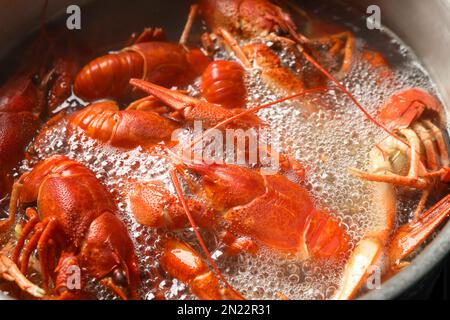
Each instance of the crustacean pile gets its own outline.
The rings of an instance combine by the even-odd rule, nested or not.
[[[0,222],[3,248],[0,252],[0,275],[20,296],[48,299],[82,299],[104,297],[128,299],[181,297],[174,290],[199,299],[294,298],[350,299],[366,289],[366,281],[377,267],[384,280],[408,265],[408,259],[446,219],[450,211],[450,197],[436,197],[450,180],[449,155],[446,141],[444,108],[430,89],[408,84],[381,54],[360,43],[352,31],[318,22],[302,9],[288,2],[274,3],[267,0],[201,0],[191,6],[185,27],[178,42],[169,42],[163,29],[153,26],[132,37],[115,51],[85,62],[54,45],[30,49],[45,54],[29,67],[20,68],[0,89],[0,192],[6,215]],[[250,164],[212,163],[188,156],[188,151],[212,133],[233,130],[257,130],[271,128],[282,132],[282,146],[258,148],[257,153],[279,158],[280,165],[270,175],[262,172],[263,160]],[[270,274],[266,266],[264,278],[274,287],[269,295],[244,287],[234,272],[239,261],[261,266],[264,255],[287,273]],[[399,89],[367,107],[349,79],[365,68],[375,92],[387,87]],[[343,177],[365,197],[354,201],[326,192],[327,185],[337,185]],[[300,277],[309,284],[324,275],[320,268],[336,266],[336,276],[323,280],[327,287],[300,294],[292,287],[302,287]],[[422,192],[411,215],[405,218],[399,210],[400,196]],[[340,139],[342,132],[349,135],[330,151],[310,144]],[[349,116],[356,122],[354,129],[370,127],[359,132],[342,130]],[[358,159],[331,171],[327,169],[340,164],[340,153],[344,158]],[[69,96],[79,102],[76,107],[60,108]],[[202,20],[208,30],[201,35],[192,30]],[[350,225],[362,216],[367,220],[355,231]],[[37,42],[51,41],[52,35],[44,31]],[[193,129],[199,121],[204,130],[194,138]],[[74,269],[81,275],[77,286],[73,284]],[[277,286],[278,281],[291,281],[291,286]],[[244,155],[254,151],[244,144]]]

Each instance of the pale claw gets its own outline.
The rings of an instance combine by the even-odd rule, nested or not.
[[[15,281],[18,286],[23,290],[27,292],[34,297],[41,298],[45,296],[45,291],[28,280],[19,269],[15,263],[7,257],[0,254],[0,275],[8,281]]]
[[[347,300],[352,299],[368,278],[371,267],[375,266],[380,257],[383,250],[383,247],[381,242],[375,238],[365,238],[359,242],[349,259],[344,271],[343,282],[342,286],[336,294],[334,298],[338,300]]]

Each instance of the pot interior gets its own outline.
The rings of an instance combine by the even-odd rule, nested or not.
[[[450,104],[450,61],[448,57],[450,50],[450,1],[436,1],[430,2],[411,0],[384,1],[380,0],[350,0],[338,2],[359,9],[362,20],[367,16],[365,12],[366,6],[375,4],[380,7],[382,23],[400,37],[413,51],[426,68],[436,86],[447,111]],[[122,27],[127,25],[127,21],[123,21],[119,11],[111,10],[117,14],[92,17],[89,12],[81,18],[87,23],[82,25],[82,30],[96,30],[92,26],[99,25],[108,26],[107,33],[102,32],[101,36],[91,35],[98,40],[97,45],[101,46],[120,36],[124,38],[132,31],[150,25],[167,25],[167,18],[171,21],[170,28],[166,29],[169,38],[176,38],[184,23],[187,10],[189,3],[179,1],[177,5],[181,6],[181,10],[173,10],[174,3],[161,0],[154,0],[145,4],[143,8],[138,9],[148,12],[148,20],[141,14],[138,21],[133,21],[133,30]],[[446,255],[450,249],[450,224],[441,230],[437,236],[412,262],[410,266],[383,284],[381,289],[372,291],[361,297],[363,299],[389,299],[397,297],[410,288],[418,281],[432,271]],[[0,56],[4,56],[14,47],[39,27],[37,23],[42,8],[36,0],[31,4],[26,0],[18,0],[13,2],[8,2],[6,7],[0,13],[0,18],[3,22],[3,27],[0,31],[0,41],[5,44],[0,51]],[[81,6],[92,1],[86,0],[64,0],[60,1],[50,0],[47,15],[49,20],[65,14],[65,10],[69,4],[77,4]],[[142,7],[142,1],[132,0],[127,2],[131,8]],[[132,21],[132,16],[126,15]],[[166,15],[170,11],[170,18]]]

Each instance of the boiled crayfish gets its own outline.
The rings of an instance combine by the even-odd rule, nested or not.
[[[54,113],[71,92],[72,86],[75,94],[91,104],[71,114],[62,113],[48,122],[41,134],[64,116],[66,134],[71,137],[81,132],[120,153],[136,148],[149,155],[157,144],[160,148],[155,156],[168,159],[175,194],[161,181],[127,181],[120,193],[129,203],[129,208],[137,223],[156,230],[182,230],[192,227],[204,255],[177,237],[161,236],[160,251],[154,250],[158,265],[165,274],[186,284],[190,291],[200,299],[240,299],[245,298],[229,284],[217,266],[199,232],[198,228],[216,235],[226,257],[245,251],[254,254],[261,246],[299,260],[326,260],[346,265],[341,286],[335,297],[341,299],[352,298],[363,287],[371,265],[381,266],[388,277],[404,266],[404,261],[450,214],[450,195],[425,212],[429,195],[442,182],[450,182],[450,161],[443,130],[443,109],[437,98],[422,89],[412,88],[396,93],[380,108],[379,121],[370,115],[341,83],[351,70],[357,48],[351,32],[345,31],[319,37],[314,33],[304,33],[283,8],[267,0],[201,0],[192,7],[179,43],[168,42],[161,28],[147,28],[138,37],[134,37],[118,51],[92,60],[74,77],[76,64],[65,55],[51,55],[31,70],[21,70],[0,89],[0,196],[7,195],[12,182],[11,171],[24,156],[25,147],[34,136],[44,115]],[[81,299],[90,296],[88,281],[98,282],[123,299],[138,299],[141,278],[133,242],[126,226],[121,220],[113,197],[89,168],[63,155],[54,155],[40,162],[29,172],[24,174],[14,183],[10,197],[8,218],[0,222],[0,233],[10,232],[17,219],[17,238],[10,258],[0,253],[0,277],[15,282],[22,290],[37,298]],[[268,125],[255,112],[285,101],[297,101],[309,114],[319,111],[318,105],[305,98],[311,92],[327,90],[332,82],[389,135],[371,151],[369,171],[350,169],[351,174],[374,183],[373,194],[382,221],[377,228],[368,231],[352,252],[350,235],[332,214],[318,208],[304,185],[305,168],[296,160],[279,153],[282,169],[268,176],[258,171],[260,163],[244,166],[187,159],[182,152],[196,144],[171,146],[170,140],[177,129],[189,127],[199,120],[205,130],[200,139],[216,129],[259,129]],[[395,223],[397,198],[395,187],[423,190],[414,219],[398,228]],[[265,105],[251,106],[246,77],[259,75],[265,86],[283,97]],[[366,49],[359,55],[377,75],[379,83],[391,78],[393,72],[381,54]],[[187,45],[190,31],[199,11],[210,32],[202,36],[203,49]],[[69,276],[75,268],[82,272],[81,289],[69,287]],[[230,61],[213,59],[216,47],[225,48],[232,57]],[[31,268],[38,272],[43,289],[31,282]],[[279,53],[288,54],[293,63],[288,66]],[[127,108],[121,109],[121,102],[129,103]],[[158,289],[159,278],[152,284]],[[35,251],[38,264],[33,265]]]
[[[172,133],[178,126],[176,122],[161,116],[153,111],[129,110],[120,110],[116,102],[112,101],[103,101],[92,104],[84,109],[70,116],[68,123],[69,133],[73,135],[77,128],[81,129],[89,136],[100,141],[116,147],[131,149],[140,146],[151,146],[160,142],[169,141]]]
[[[350,70],[354,48],[353,35],[349,32],[345,32],[318,39],[310,39],[297,31],[297,27],[288,13],[278,6],[267,0],[199,0],[202,14],[207,24],[214,33],[223,37],[228,46],[234,51],[239,59],[247,66],[252,59],[240,47],[235,38],[246,40],[260,39],[258,46],[262,55],[268,54],[264,64],[260,64],[261,68],[268,71],[265,77],[270,84],[276,83],[275,88],[282,89],[288,85],[287,80],[294,80],[298,91],[307,84],[300,82],[298,76],[293,76],[290,70],[277,65],[279,60],[272,57],[271,50],[264,42],[270,41],[281,42],[284,47],[300,46],[300,53],[311,63],[327,76],[331,76],[325,69],[313,56],[321,57],[330,55],[334,65],[337,60],[341,60],[341,66],[336,74],[337,78],[343,78]],[[326,52],[318,52],[313,48],[318,46],[322,47],[330,47]]]
[[[410,88],[392,95],[380,109],[379,119],[393,130],[396,136],[390,136],[376,146],[370,153],[370,170],[366,172],[351,168],[350,173],[357,177],[374,182],[373,196],[381,214],[383,223],[376,230],[370,230],[366,236],[357,246],[348,263],[347,271],[344,277],[344,284],[337,296],[339,298],[352,298],[368,276],[368,269],[375,264],[384,268],[386,275],[392,275],[407,264],[403,261],[419,247],[450,214],[450,195],[444,198],[432,208],[424,212],[428,197],[440,182],[449,183],[449,156],[442,128],[443,108],[439,101],[427,91],[417,88]],[[419,202],[412,220],[396,229],[397,201],[395,186],[423,190],[422,196]]]
[[[15,219],[17,210],[25,208],[27,220],[20,233],[12,258],[13,262],[21,265],[21,274],[27,274],[31,254],[37,248],[41,276],[44,288],[50,294],[62,299],[83,297],[80,292],[81,286],[74,291],[68,284],[68,279],[76,267],[83,272],[83,281],[90,277],[95,278],[122,298],[138,298],[139,273],[133,245],[125,226],[117,216],[117,210],[111,196],[98,180],[93,172],[82,165],[63,156],[54,156],[40,163],[29,173],[23,175],[15,184],[11,197],[9,215],[8,219],[1,222],[0,227],[11,226]],[[15,279],[17,283],[23,287],[23,277],[17,272],[9,272],[8,276]],[[50,279],[55,284],[50,290]],[[38,291],[37,296],[42,298],[42,291]],[[32,204],[37,204],[35,209]]]
[[[328,214],[315,210],[308,194],[304,188],[279,174],[267,176],[262,175],[257,171],[237,165],[197,164],[185,162],[181,167],[199,175],[203,178],[203,185],[199,188],[201,195],[209,205],[205,207],[195,201],[189,201],[188,205],[199,225],[216,228],[220,224],[219,220],[225,220],[231,231],[240,235],[254,239],[272,248],[287,252],[298,253],[302,258],[337,257],[348,250],[348,236]],[[187,226],[188,221],[186,216],[181,214],[182,209],[175,199],[151,185],[144,187],[139,183],[133,187],[131,198],[133,211],[140,222],[153,227],[164,227],[174,229]],[[154,202],[159,202],[160,206],[164,206],[164,210],[154,210]],[[211,209],[217,214],[212,214]],[[271,228],[265,228],[269,224]]]
[[[128,82],[132,78],[139,78],[165,86],[184,86],[191,83],[194,79],[200,75],[211,60],[198,49],[187,49],[182,40],[178,44],[165,41],[164,33],[161,29],[148,28],[130,45],[118,52],[106,55],[95,59],[86,65],[78,74],[75,80],[74,90],[77,95],[88,101],[104,98],[123,99],[130,95],[131,89]]]
[[[13,181],[11,170],[16,167],[23,158],[26,147],[36,134],[40,125],[40,120],[44,115],[49,114],[71,94],[71,88],[76,62],[60,48],[50,45],[50,49],[45,47],[56,40],[49,36],[43,37],[41,34],[27,51],[24,58],[32,67],[19,68],[11,78],[0,87],[0,198],[10,191]]]

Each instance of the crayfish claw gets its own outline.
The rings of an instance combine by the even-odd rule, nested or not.
[[[369,275],[370,268],[375,265],[382,253],[383,246],[379,238],[367,237],[360,241],[353,252],[346,265],[344,273],[343,282],[340,289],[335,293],[334,299],[339,300],[347,300],[352,299],[363,285]]]

